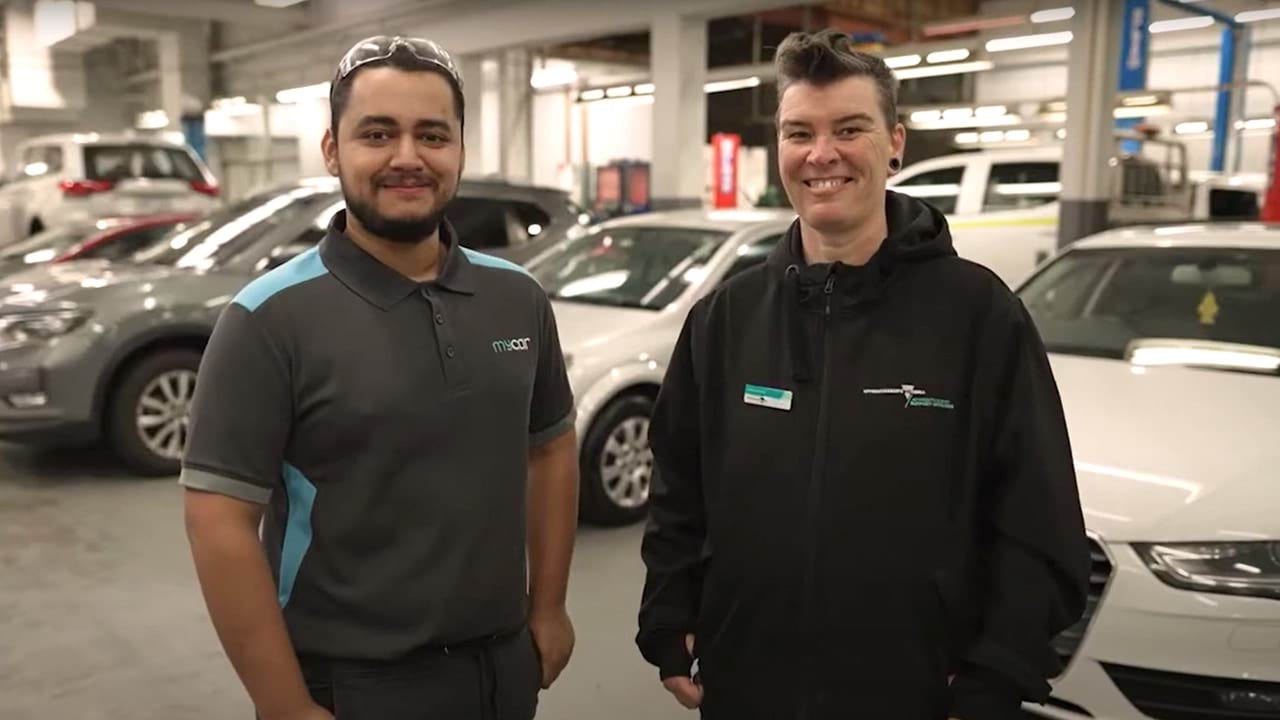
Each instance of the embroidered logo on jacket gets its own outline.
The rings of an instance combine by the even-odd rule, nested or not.
[[[919,388],[912,384],[903,384],[898,387],[888,388],[869,388],[862,390],[865,395],[901,395],[905,398],[904,407],[929,407],[950,410],[954,410],[954,404],[949,400],[936,397],[930,397],[923,388]]]

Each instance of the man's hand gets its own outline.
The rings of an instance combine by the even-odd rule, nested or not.
[[[540,660],[542,675],[541,687],[545,690],[552,685],[568,664],[575,645],[575,631],[565,608],[561,607],[553,611],[541,612],[536,610],[531,613],[529,624],[534,643]]]
[[[664,687],[673,694],[680,704],[689,709],[697,709],[701,705],[703,697],[703,691],[700,681],[684,677],[671,677],[663,680]],[[692,657],[694,641],[694,636],[690,634],[686,636],[686,650]]]

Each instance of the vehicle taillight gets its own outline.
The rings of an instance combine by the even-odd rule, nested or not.
[[[214,197],[218,197],[220,193],[219,187],[214,183],[210,183],[203,181],[192,181],[191,184],[192,189],[196,192]]]
[[[100,192],[104,192],[112,190],[114,186],[114,181],[108,180],[64,180],[59,183],[60,190],[66,195],[70,197],[81,197]]]

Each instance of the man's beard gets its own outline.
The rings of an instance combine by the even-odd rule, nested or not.
[[[424,241],[437,231],[453,198],[449,198],[438,210],[424,215],[405,218],[389,218],[379,213],[373,204],[350,196],[344,192],[346,209],[355,217],[366,231],[373,235],[395,243],[408,244],[417,244]]]

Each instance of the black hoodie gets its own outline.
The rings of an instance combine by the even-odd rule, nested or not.
[[[866,718],[878,720],[990,720],[1017,717],[1020,699],[1043,702],[1059,666],[1049,640],[1082,616],[1087,591],[1089,555],[1060,398],[1040,338],[1020,301],[988,269],[956,257],[944,216],[925,203],[890,192],[886,196],[888,237],[866,266],[805,265],[798,221],[764,264],[739,275],[693,307],[677,343],[654,411],[650,435],[657,466],[642,553],[648,570],[639,618],[638,646],[663,677],[690,673],[683,635],[692,632],[705,695],[702,714],[711,720]]]

